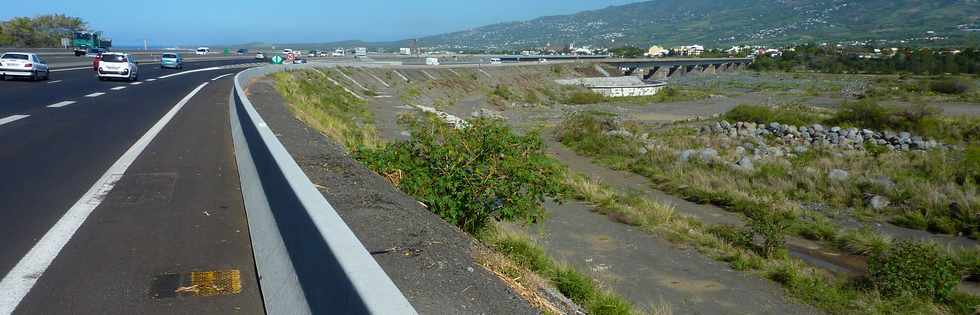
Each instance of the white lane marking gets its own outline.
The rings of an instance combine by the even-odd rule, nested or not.
[[[424,70],[422,70],[420,71],[432,80],[437,80],[436,78],[426,71]]]
[[[345,86],[339,83],[339,82],[328,76],[325,77],[334,84],[342,88],[347,92],[359,99],[364,100],[365,98],[352,91]]]
[[[405,76],[398,71],[396,70],[392,71],[404,80],[404,81],[409,82],[410,80]]]
[[[487,77],[492,79],[493,77],[487,72],[482,69],[478,68],[477,70],[482,73],[486,75]]]
[[[235,73],[229,73],[227,74],[221,75],[212,79],[211,80],[211,81],[215,81],[220,79],[231,75]]]
[[[62,82],[64,80],[54,80],[56,81],[50,81],[46,83],[48,84],[53,84]]]
[[[89,216],[109,193],[136,159],[186,103],[209,83],[205,82],[192,91],[179,102],[130,147],[59,220],[3,278],[0,282],[0,314],[11,314],[17,307],[69,241]]]
[[[130,85],[139,85],[143,83],[141,82],[134,82],[130,83]]]
[[[448,70],[452,73],[458,77],[461,77],[461,75],[453,69],[452,68],[448,68],[450,69],[446,69]]]
[[[4,118],[0,118],[0,125],[2,125],[16,121],[22,119],[29,117],[31,116],[29,115],[13,115]],[[1,310],[0,314],[3,314]]]
[[[99,92],[98,92],[90,94],[84,96],[87,97],[91,97],[89,98],[95,97],[102,96],[100,95],[104,95],[107,93]]]
[[[71,71],[75,70],[92,69],[92,67],[78,67],[76,68],[72,68],[56,69],[52,69],[48,71],[53,72]]]
[[[176,73],[162,76],[158,77],[158,79],[163,79],[167,78],[181,75],[185,74],[198,72],[209,71],[219,70],[222,68],[220,67],[209,67],[211,68],[206,68],[191,70]],[[148,79],[148,81],[152,80],[154,79]]]
[[[390,85],[384,81],[380,78],[374,75],[373,73],[367,72],[368,74],[385,86],[385,87],[390,88]]]
[[[49,105],[46,107],[53,108],[58,108],[70,105],[76,103],[75,101],[64,101]]]
[[[390,98],[393,96],[389,95],[379,95],[375,96],[375,98]]]
[[[158,80],[155,78],[149,78],[151,79],[146,79],[147,82],[152,82]]]
[[[114,87],[109,90],[117,90],[115,91],[121,90],[127,88],[126,86],[116,86],[118,87]]]
[[[338,69],[338,72],[347,79],[354,83],[357,86],[362,90],[369,90],[366,88],[357,81],[351,77],[344,73],[343,69]]]

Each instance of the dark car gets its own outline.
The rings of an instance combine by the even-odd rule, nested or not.
[[[247,53],[249,51],[246,49],[238,49],[237,52],[238,55],[243,55]]]

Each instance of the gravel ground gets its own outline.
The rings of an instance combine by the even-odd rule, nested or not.
[[[494,275],[473,260],[473,251],[483,245],[424,208],[412,198],[398,191],[383,179],[345,154],[341,146],[294,118],[269,80],[260,80],[249,87],[250,100],[310,179],[320,187],[321,191],[412,304],[422,314],[534,314],[538,312]]]

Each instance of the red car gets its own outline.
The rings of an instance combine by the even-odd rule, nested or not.
[[[98,71],[98,67],[101,60],[101,53],[97,55],[96,56],[93,60],[93,71]]]

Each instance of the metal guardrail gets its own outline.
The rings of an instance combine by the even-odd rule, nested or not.
[[[244,84],[256,78],[287,69],[283,66],[268,66],[244,70],[235,76],[233,90],[229,98],[232,131],[260,288],[267,314],[416,314],[415,310],[332,207],[303,172],[255,109],[245,93]],[[309,68],[314,65],[289,65],[289,69]]]

